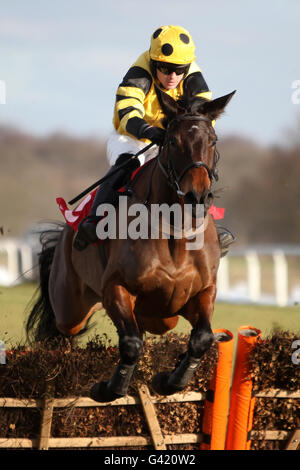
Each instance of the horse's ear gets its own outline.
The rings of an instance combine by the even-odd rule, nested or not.
[[[167,124],[169,122],[177,116],[181,109],[181,108],[175,100],[170,96],[155,85],[155,88],[158,99],[166,119]]]
[[[236,92],[236,90],[231,93],[211,101],[206,101],[205,103],[201,104],[198,110],[199,113],[207,115],[213,120],[217,119],[220,115],[224,112],[225,108]]]

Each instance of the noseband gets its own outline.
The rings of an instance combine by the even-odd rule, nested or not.
[[[169,185],[177,192],[178,196],[183,196],[186,194],[180,190],[180,182],[186,173],[192,168],[199,168],[204,167],[208,174],[211,184],[213,179],[213,178],[218,179],[216,168],[216,164],[219,158],[219,154],[216,148],[215,151],[214,162],[214,166],[212,169],[208,167],[209,166],[202,161],[191,162],[183,169],[179,175],[174,167],[171,157],[170,147],[169,130],[170,124],[176,120],[183,120],[200,121],[211,122],[211,120],[205,116],[195,115],[188,115],[188,114],[176,118],[169,123],[167,129],[166,133],[167,143],[166,141],[167,149],[167,168],[163,165],[160,159],[160,152],[158,158],[158,162],[159,166],[167,180]]]

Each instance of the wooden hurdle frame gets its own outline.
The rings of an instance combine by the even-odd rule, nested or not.
[[[280,430],[260,431],[251,429],[250,434],[250,440],[288,440],[285,450],[296,450],[300,449],[300,429],[296,429],[292,431]],[[287,399],[300,399],[300,391],[291,392],[289,391],[278,389],[271,389],[265,392],[261,392],[254,394],[254,398],[262,398],[266,399],[270,398]]]
[[[165,450],[167,445],[174,444],[199,444],[203,442],[204,433],[177,434],[163,435],[159,425],[155,408],[155,404],[166,403],[181,403],[203,401],[206,397],[206,393],[198,392],[177,393],[169,397],[156,398],[150,395],[147,385],[142,385],[138,388],[139,396],[127,396],[110,403],[99,403],[87,397],[63,398],[30,399],[0,398],[0,408],[31,408],[42,409],[41,420],[40,437],[31,439],[25,438],[0,438],[0,448],[29,448],[43,450],[62,448],[91,448],[152,446],[157,450]],[[51,428],[54,408],[68,408],[114,406],[126,406],[128,405],[141,405],[148,425],[149,436],[131,436],[71,438],[51,438]],[[300,428],[293,431],[279,430],[262,431],[254,430],[250,432],[250,440],[288,440],[286,450],[297,450],[300,445]],[[300,391],[290,392],[278,389],[271,390],[255,394],[256,398],[300,399]]]
[[[156,413],[155,404],[166,403],[175,403],[203,401],[206,393],[196,392],[178,393],[168,397],[157,398],[150,395],[149,389],[145,384],[138,386],[138,396],[127,396],[108,403],[99,403],[87,397],[63,398],[28,399],[0,398],[0,407],[9,408],[35,408],[42,409],[40,434],[39,438],[32,439],[24,438],[0,438],[0,448],[35,448],[41,450],[47,450],[51,448],[89,448],[152,446],[157,450],[166,450],[166,445],[175,444],[189,444],[200,443],[203,438],[203,434],[182,434],[174,435],[172,434],[163,436]],[[141,405],[145,416],[149,431],[149,436],[127,436],[105,437],[67,438],[55,438],[51,437],[51,428],[54,408],[102,407],[107,406],[123,406],[126,405]]]

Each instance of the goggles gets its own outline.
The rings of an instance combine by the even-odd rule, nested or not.
[[[191,64],[185,65],[179,65],[164,63],[157,62],[156,65],[158,70],[165,75],[169,75],[174,72],[178,76],[184,74],[186,74],[188,72],[190,65]]]

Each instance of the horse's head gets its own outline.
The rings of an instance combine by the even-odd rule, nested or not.
[[[158,160],[159,164],[169,183],[177,193],[179,197],[183,197],[186,204],[192,204],[194,216],[197,204],[203,204],[205,215],[213,201],[213,194],[211,188],[213,178],[217,179],[216,165],[218,158],[216,147],[217,137],[212,124],[222,113],[235,92],[211,101],[202,100],[182,101],[177,102],[161,91],[159,97],[165,116],[166,137]]]

